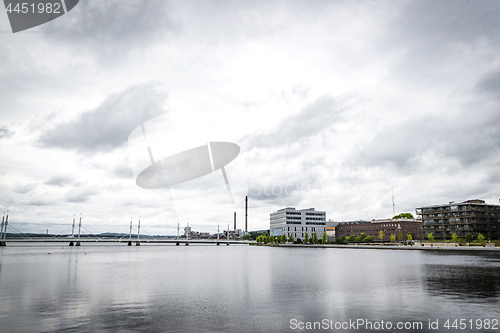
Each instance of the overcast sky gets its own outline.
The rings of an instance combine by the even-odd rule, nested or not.
[[[139,217],[145,233],[175,234],[178,222],[200,231],[216,231],[218,221],[225,230],[237,211],[238,228],[244,228],[244,189],[249,191],[249,230],[269,229],[269,213],[285,207],[314,208],[327,211],[327,218],[338,221],[392,217],[392,190],[397,212],[414,212],[417,207],[475,198],[498,205],[500,196],[500,1],[487,1],[117,1],[82,0],[72,11],[42,26],[12,34],[5,10],[0,15],[0,210],[10,210],[10,224],[18,230],[68,232],[74,214],[83,213],[83,224],[90,232],[127,232],[131,216],[135,226]],[[170,189],[148,190],[136,186],[133,170],[134,158],[127,139],[132,131],[147,122],[163,130],[164,137],[153,139],[166,156],[185,150],[185,142],[197,147],[211,141],[234,142],[242,148],[239,156],[226,167],[230,184],[234,187],[236,208],[231,206],[220,171]]]

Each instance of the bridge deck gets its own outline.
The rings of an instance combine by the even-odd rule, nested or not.
[[[140,243],[182,243],[205,244],[215,244],[219,243],[226,244],[249,244],[253,241],[238,240],[214,239],[143,239],[131,238],[133,239],[125,238],[116,239],[98,238],[25,238],[9,238],[5,239],[1,239],[0,242],[10,243],[31,242],[43,243],[56,242],[61,242],[66,243],[70,242],[91,243],[126,243],[130,242],[135,243],[139,242]]]

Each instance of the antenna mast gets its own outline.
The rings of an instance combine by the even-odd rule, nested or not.
[[[392,197],[393,213],[393,217],[396,216],[395,211],[395,205],[394,198],[393,187],[392,190]]]

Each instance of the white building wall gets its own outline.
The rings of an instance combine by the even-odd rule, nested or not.
[[[314,232],[316,232],[318,239],[321,239],[324,232],[326,232],[326,212],[322,211],[317,211],[313,208],[299,210],[289,207],[277,211],[270,214],[270,232],[271,236],[279,236],[285,234],[288,239],[293,232],[294,239],[301,238],[299,239],[304,240],[306,232],[311,240]]]

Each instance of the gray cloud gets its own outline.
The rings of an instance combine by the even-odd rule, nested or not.
[[[382,53],[389,53],[392,59],[390,71],[406,85],[415,85],[419,87],[438,84],[453,77],[459,80],[462,69],[467,74],[467,68],[462,68],[463,61],[471,61],[469,66],[483,66],[494,59],[493,54],[498,53],[500,42],[500,22],[497,17],[500,10],[500,3],[493,1],[460,1],[449,0],[445,1],[409,1],[401,3],[396,15],[391,14],[388,21],[387,32],[378,42]]]
[[[17,193],[24,194],[29,192],[36,188],[39,185],[36,183],[27,183],[29,184],[20,185],[14,186],[16,187],[12,190]]]
[[[73,177],[61,175],[63,176],[54,176],[52,177],[48,180],[43,183],[43,184],[52,186],[56,186],[61,187],[65,185],[72,184],[74,181]]]
[[[485,94],[485,95],[494,97],[498,100],[500,100],[500,71],[496,70],[498,71],[493,71],[486,74],[482,76],[482,77],[476,85],[475,87],[475,91],[481,94]]]
[[[498,19],[498,13],[500,10],[500,2],[483,0],[473,1],[463,1],[447,0],[438,2],[432,1],[408,1],[403,9],[400,16],[394,23],[398,28],[395,33],[403,32],[413,39],[408,42],[419,43],[423,41],[436,40],[444,41],[446,45],[457,41],[468,43],[475,41],[479,38],[488,38],[492,43],[497,44],[500,39],[500,23]]]
[[[131,131],[142,123],[164,112],[163,105],[166,99],[166,93],[157,89],[155,85],[150,83],[130,87],[122,92],[112,95],[105,100],[101,105],[94,109],[80,114],[76,120],[59,124],[42,134],[39,139],[39,144],[47,148],[54,147],[85,152],[108,151],[115,149],[125,143]]]
[[[398,123],[395,127],[384,128],[366,142],[361,137],[347,160],[349,164],[370,166],[383,165],[390,163],[400,168],[416,168],[423,157],[430,157],[438,163],[444,163],[444,159],[453,159],[458,161],[464,166],[468,167],[476,164],[490,161],[500,153],[500,113],[479,107],[472,114],[468,106],[464,106],[465,111],[456,111],[450,114],[444,114],[416,118]]]
[[[317,135],[326,129],[343,120],[343,114],[347,108],[330,96],[323,96],[304,108],[297,114],[289,117],[280,122],[275,128],[268,132],[263,132],[249,135],[242,139],[248,149],[253,148],[276,147],[282,145],[290,145],[313,136]]]
[[[85,188],[87,189],[72,189],[67,193],[66,198],[66,202],[72,202],[77,203],[86,202],[90,197],[98,194],[98,191],[94,189],[90,188]]]
[[[112,173],[116,176],[120,178],[133,178],[134,176],[131,167],[127,164],[124,165],[124,164],[117,165],[112,171]]]
[[[4,138],[7,138],[13,135],[15,133],[5,128],[7,127],[0,126],[0,140]]]
[[[248,197],[253,200],[265,201],[269,201],[275,203],[283,202],[287,202],[288,205],[295,204],[298,198],[293,199],[294,192],[301,190],[300,185],[292,181],[284,182],[280,179],[275,181],[271,183],[267,182],[262,182],[255,179],[249,182],[249,188]]]
[[[64,45],[70,45],[74,48],[95,55],[106,65],[116,65],[131,51],[148,47],[156,38],[165,37],[165,33],[175,29],[170,5],[164,1],[157,2],[153,1],[121,0],[112,0],[110,1],[80,1],[79,5],[63,17],[42,27],[46,37]]]
[[[27,205],[36,206],[54,206],[55,204],[55,202],[47,200],[39,199],[35,199],[31,200],[26,203]]]

